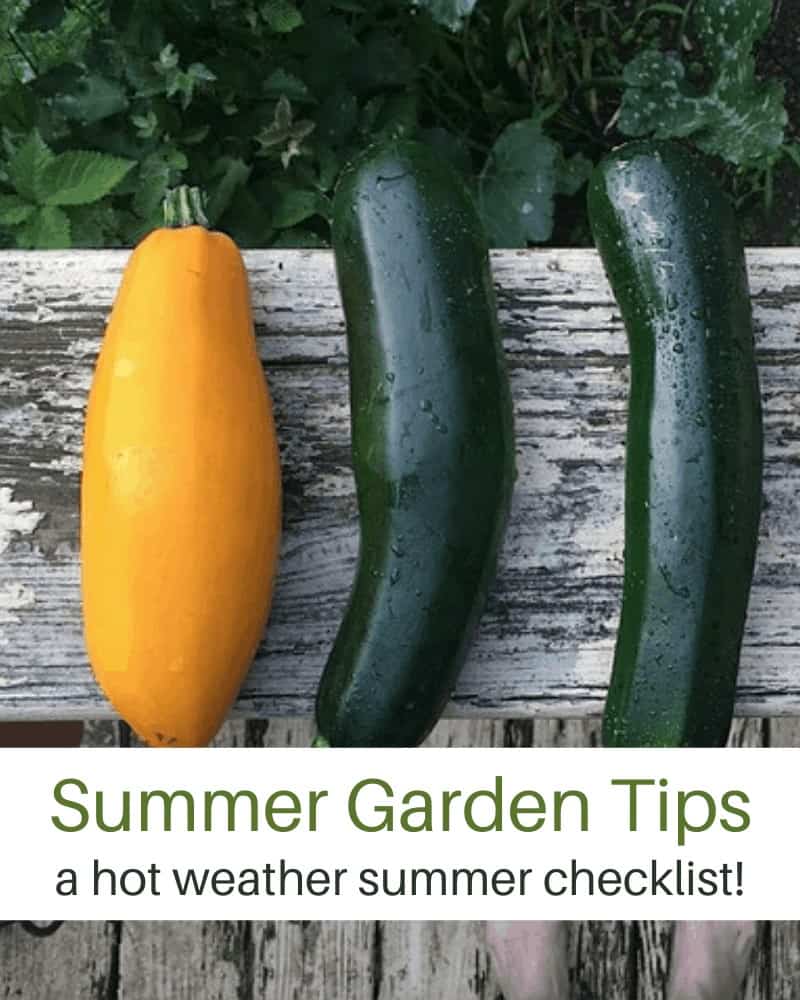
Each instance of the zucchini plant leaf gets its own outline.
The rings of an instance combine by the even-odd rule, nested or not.
[[[477,0],[414,0],[414,5],[428,10],[435,21],[452,31],[456,31],[461,27],[476,5]]]
[[[681,138],[691,136],[694,144],[704,152],[721,157],[737,165],[751,165],[769,160],[781,148],[787,117],[783,104],[783,86],[777,81],[762,82],[756,78],[753,48],[768,27],[771,0],[696,0],[691,17],[692,29],[700,44],[712,79],[708,87],[699,90],[687,78],[684,63],[676,53],[651,50],[640,53],[624,69],[625,88],[618,123],[620,131],[631,136],[652,134],[658,138]]]
[[[593,162],[579,152],[568,158],[562,155],[558,164],[556,183],[556,193],[560,195],[574,196],[588,180],[593,170]]]
[[[43,169],[40,187],[42,191],[41,201],[48,205],[82,205],[97,201],[112,190],[134,165],[134,161],[95,152],[70,151],[51,159]]]
[[[501,134],[493,146],[479,180],[479,199],[481,212],[491,246],[508,248],[523,247],[530,242],[544,242],[552,235],[554,200],[557,184],[557,171],[561,158],[561,150],[556,142],[544,135],[537,121],[530,119],[512,123]]]

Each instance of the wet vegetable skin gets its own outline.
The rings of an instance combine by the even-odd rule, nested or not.
[[[625,483],[625,565],[622,611],[603,729],[604,743],[613,746],[722,746],[726,743],[733,709],[739,658],[755,555],[761,502],[762,420],[744,256],[732,208],[702,160],[674,143],[642,142],[619,148],[598,165],[589,187],[589,211],[594,236],[622,314],[629,340],[631,373]]]
[[[334,202],[333,245],[346,320],[349,355],[353,459],[360,519],[360,549],[354,589],[322,678],[317,701],[318,745],[409,746],[422,741],[439,717],[460,669],[487,596],[507,518],[514,473],[512,410],[484,235],[473,204],[457,176],[426,147],[400,141],[367,152],[343,174]]]

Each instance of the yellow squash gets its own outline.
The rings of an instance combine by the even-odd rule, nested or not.
[[[268,618],[279,550],[281,497],[279,458],[269,394],[255,344],[246,275],[239,250],[228,237],[197,225],[155,230],[136,248],[127,266],[104,339],[90,393],[85,429],[81,509],[82,588],[85,640],[95,676],[116,709],[142,739],[155,746],[194,746],[206,744],[219,728],[244,679]],[[186,210],[189,200],[184,189],[178,203]]]

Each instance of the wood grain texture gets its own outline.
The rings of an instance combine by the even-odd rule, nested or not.
[[[173,921],[158,923],[129,921],[123,924],[120,954],[119,1000],[238,1000],[242,980],[241,957],[246,951],[244,945],[247,933],[247,923],[208,921]]]
[[[456,715],[523,717],[596,715],[604,696],[618,611],[622,564],[622,502],[627,366],[624,334],[597,256],[590,250],[495,252],[493,266],[515,401],[519,472],[512,521],[498,578],[472,654],[448,711]],[[0,718],[108,717],[111,713],[87,669],[81,633],[78,582],[78,495],[83,411],[94,358],[127,252],[86,252],[4,252],[0,257],[0,559]],[[255,251],[247,254],[259,343],[275,397],[286,489],[285,540],[272,623],[236,708],[240,716],[310,714],[317,682],[349,590],[357,547],[357,518],[350,465],[347,384],[343,324],[330,253],[323,251]],[[766,423],[765,515],[743,658],[737,711],[741,714],[782,714],[800,711],[800,680],[795,669],[800,641],[797,590],[800,550],[798,438],[800,434],[800,250],[753,250],[749,256]]]
[[[5,1000],[87,1000],[117,1000],[118,946],[116,924],[109,922],[76,922],[63,925],[54,936],[43,939],[34,938],[15,924],[0,930],[0,996]]]

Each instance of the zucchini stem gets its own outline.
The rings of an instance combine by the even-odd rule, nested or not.
[[[175,188],[168,189],[163,202],[164,222],[166,227],[175,228],[199,225],[207,228],[209,223],[204,210],[204,196],[200,188],[181,185]]]

